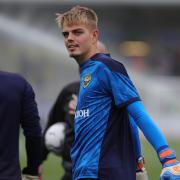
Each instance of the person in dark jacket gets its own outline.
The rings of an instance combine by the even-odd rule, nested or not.
[[[41,133],[41,129],[39,121],[40,119],[38,113],[37,105],[35,99],[35,95],[33,90],[31,86],[24,78],[17,74],[5,72],[0,71],[0,120],[1,124],[0,129],[0,180],[21,180],[23,177],[23,180],[38,180],[38,168],[40,163],[41,151],[41,141],[42,137]],[[20,125],[23,129],[23,132],[25,136],[25,142],[27,158],[27,167],[24,168],[22,172],[22,177],[21,174],[19,159],[19,137]]]
[[[45,137],[45,134],[48,128],[54,124],[58,122],[62,122],[66,124],[65,135],[65,140],[62,148],[59,149],[59,153],[58,153],[62,158],[62,165],[64,169],[65,174],[64,175],[62,178],[62,180],[71,180],[72,178],[72,172],[71,174],[72,167],[70,155],[70,151],[74,138],[74,121],[73,123],[74,116],[69,114],[69,110],[68,105],[72,98],[72,95],[75,94],[77,95],[79,91],[79,82],[73,82],[64,87],[58,96],[56,101],[51,110],[49,114],[49,116],[46,127],[43,134],[43,137]],[[43,144],[42,163],[46,160],[48,155],[50,151],[47,148],[44,142]]]

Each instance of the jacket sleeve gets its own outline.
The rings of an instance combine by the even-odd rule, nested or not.
[[[24,171],[26,171],[23,173],[34,175],[38,174],[38,168],[40,164],[41,157],[42,143],[42,138],[40,122],[39,113],[38,114],[37,104],[35,100],[35,94],[30,84],[26,81],[25,82],[25,86],[22,101],[22,112],[21,123],[25,137],[25,142],[27,157],[27,166]]]

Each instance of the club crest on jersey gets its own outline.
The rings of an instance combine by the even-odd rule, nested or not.
[[[83,82],[83,87],[86,88],[89,84],[91,80],[91,75],[89,74],[85,76]]]

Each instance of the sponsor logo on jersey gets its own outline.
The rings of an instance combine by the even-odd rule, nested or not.
[[[77,110],[75,113],[75,118],[84,118],[89,117],[89,109],[84,109],[82,110]]]
[[[91,75],[89,74],[85,76],[83,82],[83,87],[86,88],[89,84],[91,80]]]

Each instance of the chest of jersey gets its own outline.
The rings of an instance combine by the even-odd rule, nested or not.
[[[103,85],[99,78],[98,77],[98,73],[100,73],[98,68],[90,69],[92,68],[87,68],[86,70],[82,72],[80,82],[80,86],[79,99],[77,107],[77,109],[82,109],[86,108],[90,106],[97,107],[98,107],[102,102],[110,98],[107,95],[107,93],[103,87]]]

